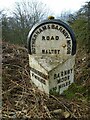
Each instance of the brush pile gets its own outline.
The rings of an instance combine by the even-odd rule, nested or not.
[[[81,100],[77,100],[74,98],[70,100],[65,98],[65,96],[59,95],[58,96],[52,95],[49,96],[42,92],[38,90],[36,86],[31,82],[29,72],[30,71],[28,57],[28,53],[26,48],[4,42],[3,41],[2,47],[3,51],[3,55],[1,56],[3,57],[2,64],[2,119],[10,119],[8,118],[15,119],[22,119],[20,120],[27,119],[44,119],[59,120],[66,119],[70,120],[70,118],[72,118],[76,120],[80,119],[85,120],[89,120],[90,115],[89,114],[89,105],[88,101]],[[80,96],[81,99],[83,95],[79,93],[76,93],[76,95]],[[79,67],[77,73],[77,75],[79,71]],[[78,76],[79,78],[81,77],[79,76]]]

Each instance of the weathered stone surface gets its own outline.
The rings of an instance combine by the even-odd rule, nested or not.
[[[40,90],[44,91],[49,94],[50,90],[54,90],[57,92],[61,93],[68,88],[68,87],[74,80],[74,73],[75,55],[76,47],[74,35],[69,26],[62,22],[57,20],[48,20],[41,23],[33,27],[28,36],[28,43],[29,57],[30,73],[32,81],[33,81]]]
[[[75,60],[75,56],[73,56],[73,57],[63,61],[60,63],[57,62],[55,65],[53,61],[53,65],[48,62],[46,64],[46,60],[44,58],[44,62],[39,59],[34,59],[36,58],[31,55],[29,55],[29,59],[30,71],[31,78],[32,80],[39,88],[40,89],[46,92],[47,93],[49,93],[49,89],[50,90],[52,89],[53,91],[56,87],[56,92],[59,92],[60,94],[65,90],[67,89],[70,84],[74,82],[74,70]]]

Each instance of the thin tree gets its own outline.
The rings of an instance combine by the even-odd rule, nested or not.
[[[20,35],[21,33],[21,38],[20,38],[23,44],[24,43],[25,43],[27,36],[27,35],[29,31],[33,25],[41,20],[45,19],[46,18],[47,18],[49,11],[46,6],[46,5],[43,4],[43,3],[35,1],[29,1],[25,2],[27,1],[22,1],[21,3],[17,2],[16,5],[14,12],[13,11],[14,16],[13,16],[16,22],[15,21],[18,30],[19,30]]]

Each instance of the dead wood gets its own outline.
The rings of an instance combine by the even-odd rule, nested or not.
[[[89,115],[89,111],[90,107],[85,102],[83,103],[80,101],[72,100],[68,100],[61,96],[56,96],[50,95],[50,97],[44,93],[38,90],[36,86],[31,82],[30,77],[29,70],[30,72],[28,57],[28,53],[26,48],[18,46],[3,42],[2,49],[3,47],[3,53],[2,58],[3,56],[2,65],[2,108],[2,118],[5,119],[29,119],[53,119],[57,120],[70,118],[75,119],[90,120],[88,119]],[[78,94],[81,98],[83,95],[78,93]],[[79,67],[77,71],[77,72],[80,71]]]

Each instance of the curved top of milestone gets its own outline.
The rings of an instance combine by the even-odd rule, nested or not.
[[[76,51],[76,41],[75,36],[71,28],[65,23],[58,19],[47,19],[49,20],[45,20],[34,25],[30,31],[28,37],[27,41],[28,49],[29,54],[34,55],[55,55],[59,56],[62,55],[66,56],[75,55]]]

